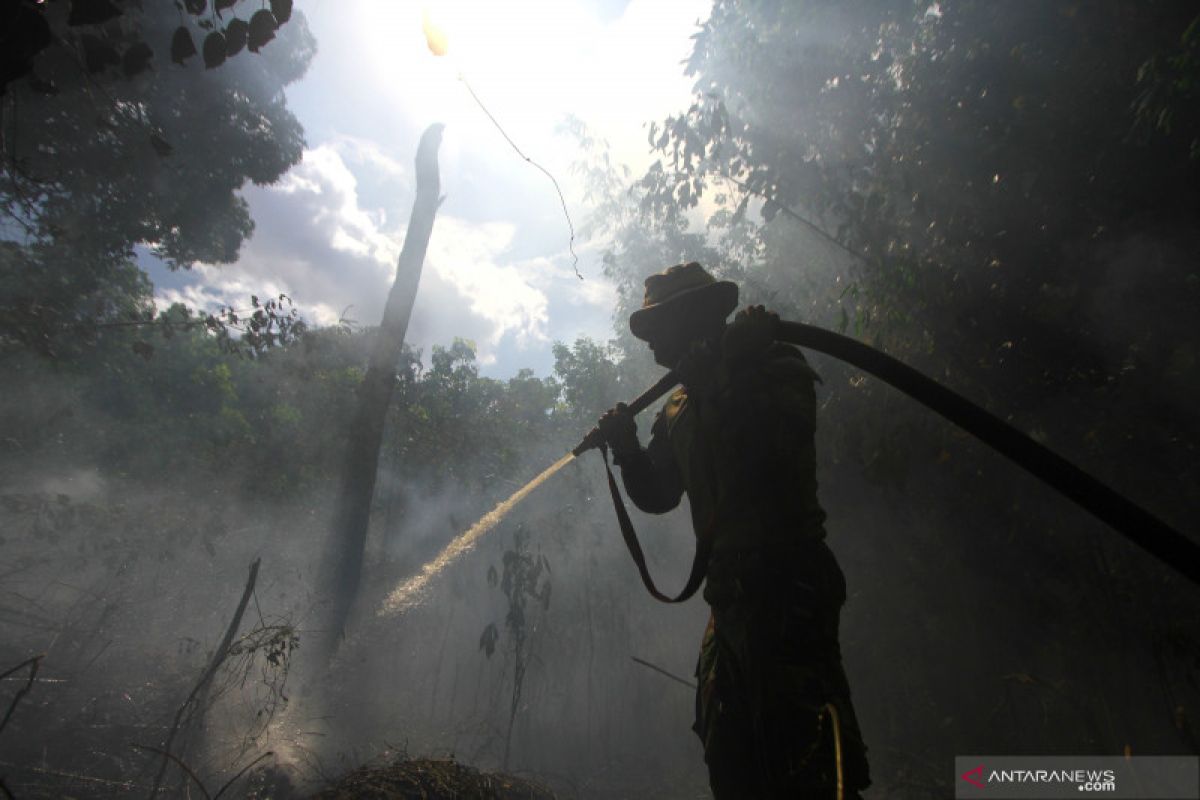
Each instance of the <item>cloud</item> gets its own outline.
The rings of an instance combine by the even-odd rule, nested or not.
[[[344,309],[353,306],[352,316],[377,322],[393,275],[403,236],[386,225],[387,216],[381,209],[365,209],[359,201],[358,180],[341,155],[342,143],[331,143],[305,151],[302,160],[275,186],[249,186],[243,191],[255,222],[255,234],[244,244],[237,264],[196,266],[187,284],[158,290],[159,303],[182,302],[207,309],[219,305],[243,306],[251,293],[263,296],[285,293],[293,298],[304,317],[320,326],[335,323]]]
[[[285,176],[279,185],[268,191],[274,197],[296,195],[299,207],[291,210],[304,215],[308,222],[326,235],[326,241],[334,250],[378,263],[384,275],[393,268],[401,248],[395,237],[380,229],[378,219],[359,206],[358,181],[333,145],[324,145],[305,152],[301,164]]]
[[[430,267],[468,302],[470,310],[492,324],[492,331],[487,342],[494,345],[511,332],[522,345],[532,341],[545,342],[548,319],[548,299],[546,294],[531,284],[528,271],[517,264],[506,265],[499,263],[512,242],[516,227],[508,223],[471,224],[459,219],[444,216],[436,222],[436,235],[431,243],[429,257]]]
[[[577,278],[568,251],[569,230],[552,183],[516,153],[475,102],[463,77],[521,151],[557,176],[576,229],[588,215],[581,182],[569,169],[579,156],[577,142],[556,132],[566,113],[576,115],[597,137],[611,141],[613,159],[641,170],[649,160],[644,124],[688,105],[691,87],[679,64],[688,55],[696,22],[708,13],[709,1],[601,0],[579,3],[539,0],[498,5],[448,0],[439,5],[454,25],[449,58],[433,59],[422,41],[419,6],[349,2],[306,10],[321,52],[305,78],[288,89],[288,100],[313,144],[304,161],[275,186],[246,188],[257,229],[237,265],[201,268],[194,276],[204,287],[164,287],[160,294],[237,305],[270,285],[293,296],[309,320],[328,325],[350,305],[349,318],[377,325],[392,280],[414,194],[412,157],[421,133],[433,120],[447,124],[439,160],[446,203],[440,209],[408,332],[409,342],[427,351],[458,336],[474,339],[486,373],[504,377],[527,365],[544,374],[554,363],[549,342],[611,337],[616,293],[600,272],[601,241],[576,242],[584,282]]]
[[[314,145],[292,171],[274,186],[245,188],[257,229],[234,266],[200,266],[193,274],[162,276],[159,302],[181,300],[198,306],[245,305],[250,294],[288,293],[311,322],[330,325],[343,313],[364,325],[378,325],[405,233],[414,189],[412,159],[421,131],[434,120],[448,124],[440,159],[445,202],[440,210],[406,338],[425,352],[458,336],[475,340],[485,373],[504,377],[527,365],[544,375],[553,365],[550,342],[611,338],[616,292],[600,270],[601,241],[575,241],[583,282],[576,277],[567,245],[570,236],[557,193],[546,176],[520,158],[471,97],[461,74],[521,149],[558,178],[576,229],[587,216],[581,181],[569,168],[579,158],[578,143],[556,132],[567,113],[582,119],[594,135],[612,142],[612,157],[638,171],[648,163],[644,124],[687,106],[691,82],[681,73],[696,21],[708,13],[708,0],[632,0],[615,19],[618,0],[602,16],[586,4],[531,0],[497,6],[448,0],[440,5],[460,22],[449,59],[432,58],[421,37],[419,8],[402,4],[348,3],[314,7],[307,12],[322,52],[304,79],[288,89],[288,99]]]
[[[305,318],[318,325],[333,325],[343,316],[365,326],[378,324],[392,283],[407,221],[396,198],[411,198],[411,173],[375,146],[343,138],[306,151],[302,161],[276,185],[244,190],[257,226],[253,237],[245,244],[239,261],[232,265],[198,265],[181,280],[167,280],[156,294],[160,306],[180,301],[194,308],[244,307],[251,296],[290,295]],[[519,228],[515,222],[474,222],[442,212],[436,221],[407,338],[410,344],[428,354],[432,346],[463,337],[477,342],[480,363],[505,376],[528,364],[545,373],[551,365],[549,342],[554,338],[574,339],[581,321],[592,336],[605,331],[612,296],[592,280],[580,286],[569,266],[549,257],[520,258],[516,247]],[[376,205],[364,204],[363,181],[379,183]],[[551,307],[565,309],[561,318],[552,320]]]

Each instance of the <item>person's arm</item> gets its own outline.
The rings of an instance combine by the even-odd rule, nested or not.
[[[636,434],[636,424],[624,404],[619,405],[599,420],[599,426],[613,453],[613,462],[620,467],[624,486],[628,496],[639,509],[647,513],[662,514],[677,507],[683,494],[682,482],[665,429],[665,421],[660,413],[654,422],[649,447],[642,448]]]

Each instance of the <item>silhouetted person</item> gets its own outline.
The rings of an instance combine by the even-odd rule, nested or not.
[[[644,306],[630,317],[631,332],[648,343],[658,364],[675,370],[682,383],[655,418],[648,447],[641,448],[632,416],[622,403],[600,419],[600,427],[621,470],[626,493],[643,512],[663,513],[676,507],[686,491],[696,535],[712,541],[703,594],[712,611],[699,656],[695,730],[703,742],[712,790],[718,799],[760,797],[836,797],[836,741],[839,737],[846,798],[870,784],[866,754],[841,660],[837,624],[847,595],[843,573],[825,542],[824,513],[817,501],[814,448],[816,375],[797,348],[772,340],[774,317],[760,306],[742,310],[728,326],[725,321],[737,304],[737,285],[712,278],[698,263],[688,263],[647,278]]]

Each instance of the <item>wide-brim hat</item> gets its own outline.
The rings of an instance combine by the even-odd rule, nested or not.
[[[676,310],[686,310],[690,318],[718,318],[723,320],[736,308],[738,300],[738,286],[731,281],[717,281],[697,261],[673,266],[646,279],[643,307],[631,314],[629,324],[632,333],[639,339],[650,340],[665,319],[673,317]]]

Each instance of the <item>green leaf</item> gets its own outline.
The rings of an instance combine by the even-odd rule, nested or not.
[[[206,35],[203,45],[203,57],[206,69],[211,69],[220,66],[226,59],[227,52],[225,36],[220,31],[215,31]]]
[[[226,39],[226,50],[227,56],[231,56],[235,55],[243,49],[248,41],[249,25],[243,20],[239,18],[234,18],[229,22],[224,31]]]
[[[249,26],[248,49],[252,52],[258,52],[261,47],[273,39],[278,25],[275,17],[270,11],[263,9],[254,14],[250,19]]]
[[[186,26],[179,26],[175,31],[172,38],[171,51],[171,58],[173,62],[182,65],[190,57],[196,55],[197,51],[190,32]]]
[[[157,134],[152,134],[149,138],[151,145],[159,157],[166,157],[172,154],[173,150],[172,146],[161,136]]]
[[[283,24],[290,20],[293,8],[293,0],[270,0],[271,11],[275,18],[278,24]]]

